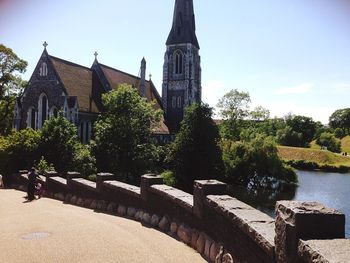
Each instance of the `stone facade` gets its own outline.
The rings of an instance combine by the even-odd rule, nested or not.
[[[172,28],[166,44],[167,46],[164,58],[162,96],[166,123],[169,128],[170,132],[174,133],[179,130],[179,125],[183,118],[185,108],[195,102],[201,102],[201,72],[199,51],[199,47],[195,32],[195,26],[193,4],[193,0],[176,0],[175,5],[174,15]]]

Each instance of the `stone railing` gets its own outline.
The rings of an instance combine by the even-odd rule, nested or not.
[[[201,181],[195,181],[193,195],[163,184],[162,177],[154,175],[142,175],[140,187],[117,181],[113,174],[102,173],[98,174],[96,184],[81,177],[79,173],[70,172],[64,178],[53,172],[41,177],[46,197],[58,199],[67,203],[122,216],[139,221],[143,224],[156,228],[180,240],[199,252],[206,259],[211,262],[287,262],[349,262],[350,254],[350,242],[345,238],[345,217],[342,213],[314,202],[281,201],[276,203],[276,220],[233,197],[226,195],[226,184],[215,180]],[[14,176],[16,180],[14,187],[21,190],[26,190],[27,178],[24,170]]]

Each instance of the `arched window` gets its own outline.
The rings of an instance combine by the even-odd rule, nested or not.
[[[172,98],[172,108],[176,108],[176,98],[174,95]]]
[[[54,105],[50,110],[50,115],[49,113],[50,117],[55,117],[55,119],[58,115],[58,110]]]
[[[181,51],[179,50],[178,49],[175,53],[174,58],[175,56],[175,74],[182,74],[183,70],[183,55]]]
[[[27,116],[27,127],[34,129],[36,129],[36,112],[34,108],[35,107],[31,107],[28,109]]]
[[[179,97],[177,99],[177,107],[180,108],[182,107],[182,99],[183,98]]]
[[[44,62],[41,64],[39,75],[40,73],[40,76],[45,77],[43,76],[47,76],[48,72],[47,64]]]
[[[39,129],[42,128],[43,125],[48,116],[48,101],[46,96],[44,93],[39,96],[38,107],[38,127]]]

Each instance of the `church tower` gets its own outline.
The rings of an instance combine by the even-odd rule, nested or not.
[[[193,103],[201,103],[201,72],[199,50],[199,46],[195,31],[195,20],[193,4],[193,0],[175,0],[174,14],[172,27],[166,43],[166,50],[164,59],[163,74],[162,97],[166,123],[171,133],[175,133],[179,130],[180,124],[183,118],[185,108]]]

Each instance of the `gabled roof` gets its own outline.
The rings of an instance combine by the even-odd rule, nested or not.
[[[140,78],[136,76],[130,74],[110,67],[99,63],[100,66],[112,89],[116,89],[119,85],[125,83],[131,85],[139,90],[140,82]],[[146,97],[148,101],[152,101],[155,100],[156,102],[156,108],[158,109],[162,109],[162,103],[161,98],[158,92],[151,81],[145,81],[146,90],[145,88],[146,93]]]
[[[77,97],[78,102],[79,110],[87,112],[91,112],[98,113],[98,109],[95,103],[92,99],[92,85],[91,87],[92,79],[92,73],[91,69],[68,61],[53,56],[49,56],[51,61],[52,62],[57,73],[69,96]]]

